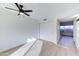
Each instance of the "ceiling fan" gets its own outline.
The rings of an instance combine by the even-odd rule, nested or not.
[[[15,4],[18,9],[18,10],[12,8],[6,7],[4,8],[12,10],[20,12],[17,14],[20,15],[22,13],[28,16],[30,16],[30,15],[26,13],[28,12],[32,12],[32,10],[24,10],[23,8],[24,6],[20,4],[16,3]]]

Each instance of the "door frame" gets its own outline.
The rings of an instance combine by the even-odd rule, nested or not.
[[[60,31],[60,19],[57,19],[57,44],[59,44],[61,38]],[[76,30],[75,32],[76,28],[75,29],[76,25],[76,22],[78,18],[76,17],[72,18],[74,19],[73,22],[73,40],[76,46]]]
[[[61,38],[60,35],[60,21],[61,20],[57,19],[57,44],[59,44]]]
[[[73,37],[74,41],[74,42],[77,48],[79,49],[77,42],[77,34],[76,29],[77,19],[79,19],[78,17],[75,17],[74,24],[74,33],[73,31],[74,35],[74,39]]]

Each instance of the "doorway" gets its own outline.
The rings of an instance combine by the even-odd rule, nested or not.
[[[75,47],[75,44],[73,38],[73,21],[68,21],[64,22],[60,22],[60,36],[59,43],[61,46],[68,47]]]

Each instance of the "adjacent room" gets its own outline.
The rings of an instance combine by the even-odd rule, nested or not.
[[[65,22],[60,22],[60,34],[61,36],[60,41],[60,45],[64,46],[65,48],[65,46],[68,47],[75,47],[75,44],[73,38],[73,21],[69,21]]]

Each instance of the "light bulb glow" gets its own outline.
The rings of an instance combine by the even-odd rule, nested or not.
[[[27,42],[30,42],[36,40],[35,38],[29,38],[28,37]]]
[[[20,15],[23,15],[23,13],[20,13]]]

